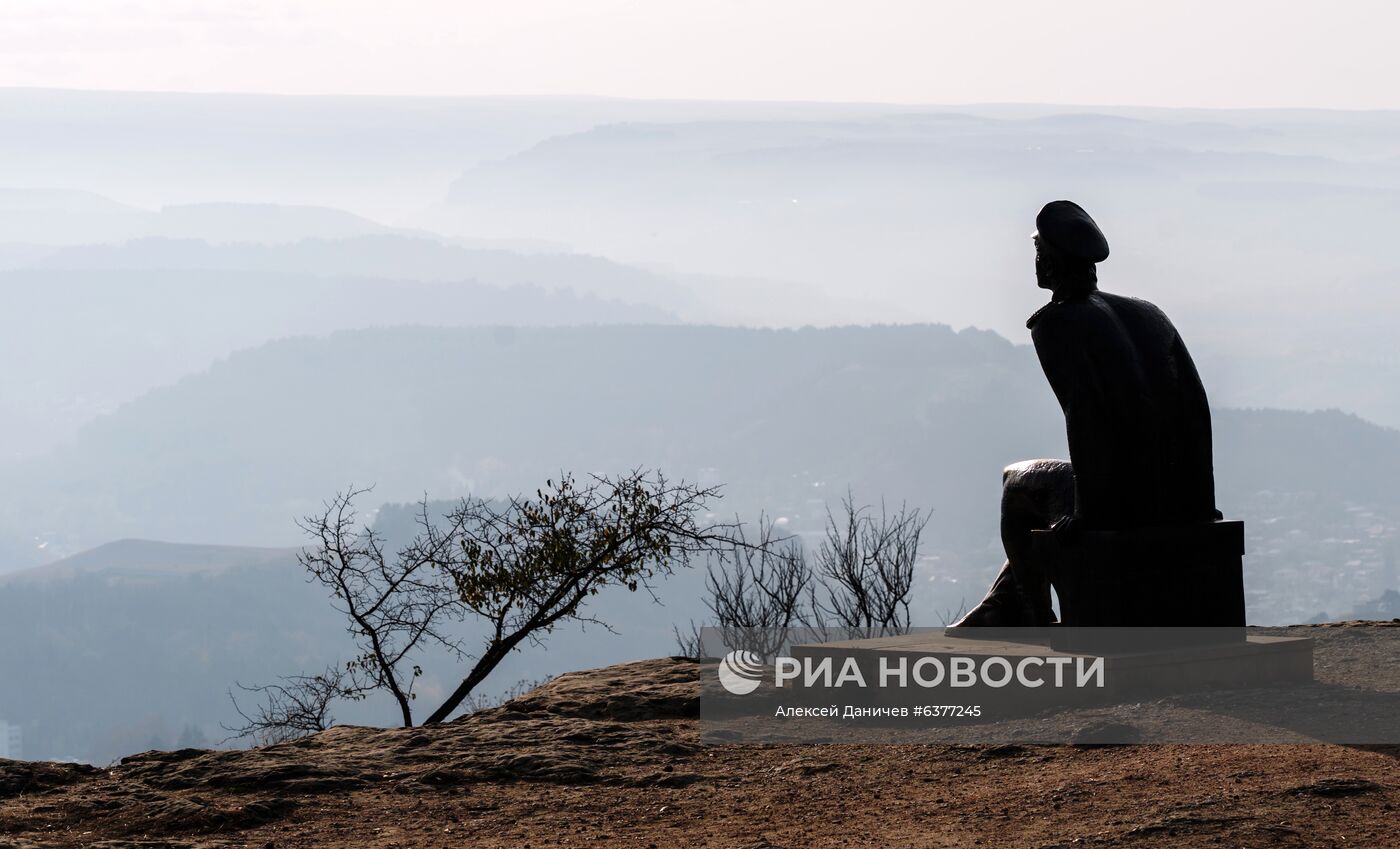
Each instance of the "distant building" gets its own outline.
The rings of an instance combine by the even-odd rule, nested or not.
[[[5,758],[18,760],[22,758],[22,731],[19,725],[0,720],[0,758]]]

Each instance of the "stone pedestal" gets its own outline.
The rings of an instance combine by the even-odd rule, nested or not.
[[[1244,551],[1243,522],[1219,521],[1193,525],[1112,531],[1083,531],[1067,542],[1051,531],[1033,531],[1032,542],[1035,555],[1046,567],[1059,599],[1061,625],[1068,628],[1131,627],[1243,628],[1245,620],[1242,562]],[[1242,629],[1236,639],[1244,639]]]

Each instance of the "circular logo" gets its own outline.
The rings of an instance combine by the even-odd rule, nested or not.
[[[746,695],[757,689],[761,682],[763,669],[762,659],[758,654],[749,651],[735,650],[724,656],[718,666],[718,677],[723,687],[733,695]]]

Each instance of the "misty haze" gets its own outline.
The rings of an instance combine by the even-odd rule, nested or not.
[[[528,492],[561,472],[612,474],[645,467],[723,490],[718,515],[775,518],[785,531],[815,542],[842,497],[927,511],[910,603],[914,624],[933,625],[976,602],[1001,560],[995,524],[999,468],[1018,457],[1066,456],[1063,427],[1022,325],[1044,301],[1032,278],[1031,218],[1044,200],[1071,195],[1091,209],[1115,246],[1099,283],[1167,308],[1193,351],[1215,409],[1217,497],[1227,515],[1247,521],[1247,621],[1268,624],[1399,616],[1400,364],[1392,333],[1400,268],[1390,248],[1400,213],[1400,117],[1394,113],[1001,107],[962,108],[569,99],[358,99],[0,90],[0,274],[7,297],[0,323],[0,433],[6,485],[0,495],[0,717],[23,730],[25,757],[103,762],[140,749],[215,743],[233,718],[227,688],[344,661],[344,628],[295,558],[306,541],[296,522],[351,485],[372,486],[359,508],[396,545],[412,536],[409,504]],[[655,605],[605,591],[594,605],[617,632],[570,624],[580,636],[512,656],[492,679],[495,690],[581,667],[655,655],[685,623],[705,619],[702,571],[660,581]],[[392,722],[390,705],[373,699],[346,709],[353,721]],[[419,687],[430,697],[451,688],[451,671],[432,668]]]
[[[306,849],[608,847],[626,849],[1391,847],[1400,789],[1400,196],[1400,8],[1382,0],[960,3],[825,0],[412,0],[6,0],[0,27],[0,849]]]

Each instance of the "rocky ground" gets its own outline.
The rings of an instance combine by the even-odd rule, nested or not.
[[[1400,747],[1311,745],[975,746],[912,745],[705,745],[700,742],[697,717],[699,662],[672,657],[565,675],[509,704],[433,728],[384,730],[342,726],[301,741],[246,751],[147,752],[105,769],[72,765],[0,761],[0,846],[201,847],[236,846],[515,847],[596,846],[752,849],[823,847],[1179,847],[1400,846]],[[1364,665],[1328,663],[1321,640],[1318,664],[1363,670]]]

